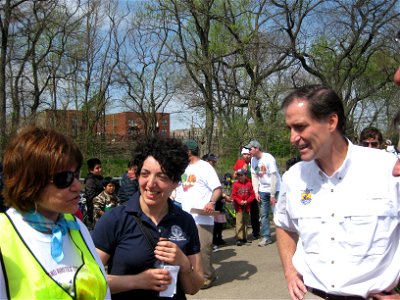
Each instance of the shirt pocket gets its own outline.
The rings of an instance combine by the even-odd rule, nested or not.
[[[357,257],[362,256],[381,255],[388,249],[390,238],[397,225],[397,218],[394,213],[394,210],[389,199],[376,197],[374,198],[364,199],[358,208],[354,208],[351,212],[351,205],[345,212],[343,226],[347,237],[344,241],[344,245],[348,248],[349,253]]]
[[[321,236],[325,218],[324,217],[322,206],[317,203],[322,203],[318,199],[314,197],[310,202],[306,204],[302,204],[301,200],[296,201],[288,202],[287,209],[295,228],[299,235],[299,242],[303,248],[306,253],[315,254],[319,254],[321,251],[321,246],[322,238]],[[299,195],[288,195],[293,199]]]

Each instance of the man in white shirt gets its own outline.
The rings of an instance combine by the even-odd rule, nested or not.
[[[302,161],[294,165],[283,176],[279,199],[275,209],[274,220],[276,224],[277,243],[291,299],[364,299],[372,296],[378,299],[393,299],[392,290],[400,279],[400,269],[397,262],[400,261],[400,214],[399,179],[391,175],[396,158],[382,151],[354,145],[344,136],[346,121],[342,102],[332,89],[319,85],[304,87],[296,90],[286,97],[282,105],[287,126],[290,130],[290,141],[299,150]]]
[[[269,220],[270,206],[276,204],[276,197],[278,196],[280,184],[280,174],[274,157],[270,154],[262,151],[260,143],[256,140],[253,140],[244,147],[249,149],[252,157],[250,162],[252,183],[256,198],[256,199],[261,205],[260,213],[261,215],[261,232],[260,230],[261,240],[258,244],[258,246],[262,247],[272,243]]]
[[[201,252],[203,267],[203,271],[205,279],[203,288],[209,288],[216,279],[216,272],[212,265],[212,243],[213,237],[214,217],[212,214],[214,211],[216,201],[221,197],[222,193],[221,184],[217,174],[213,167],[205,161],[200,159],[198,145],[196,141],[190,139],[182,141],[188,147],[189,160],[189,164],[182,176],[182,180],[176,191],[176,195],[175,200],[182,205],[182,209],[186,211],[192,215],[196,223],[198,229],[201,246]],[[196,213],[192,209],[197,209]]]

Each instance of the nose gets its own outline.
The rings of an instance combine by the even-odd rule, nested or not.
[[[78,178],[74,178],[74,180],[71,185],[70,187],[72,190],[76,190],[80,191],[81,189],[81,183]]]
[[[296,130],[292,129],[291,128],[290,135],[290,140],[291,144],[295,145],[296,144],[299,142],[300,138],[300,136]]]
[[[148,176],[147,181],[147,186],[149,187],[153,187],[155,185],[156,181],[156,177],[152,175],[150,176]]]

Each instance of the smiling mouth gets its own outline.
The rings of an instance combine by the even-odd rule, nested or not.
[[[303,150],[308,148],[308,145],[298,145],[297,148],[299,151]]]
[[[154,196],[160,193],[161,192],[153,191],[146,190],[146,193],[150,195],[150,196]]]

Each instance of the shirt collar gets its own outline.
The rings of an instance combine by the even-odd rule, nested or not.
[[[338,181],[344,180],[343,179],[347,173],[351,164],[351,160],[352,154],[354,150],[354,145],[350,140],[346,138],[348,146],[346,156],[342,164],[330,177],[325,174],[320,168],[314,159],[313,164],[314,162],[315,166],[318,171],[318,175],[323,178],[327,178],[334,179]]]

